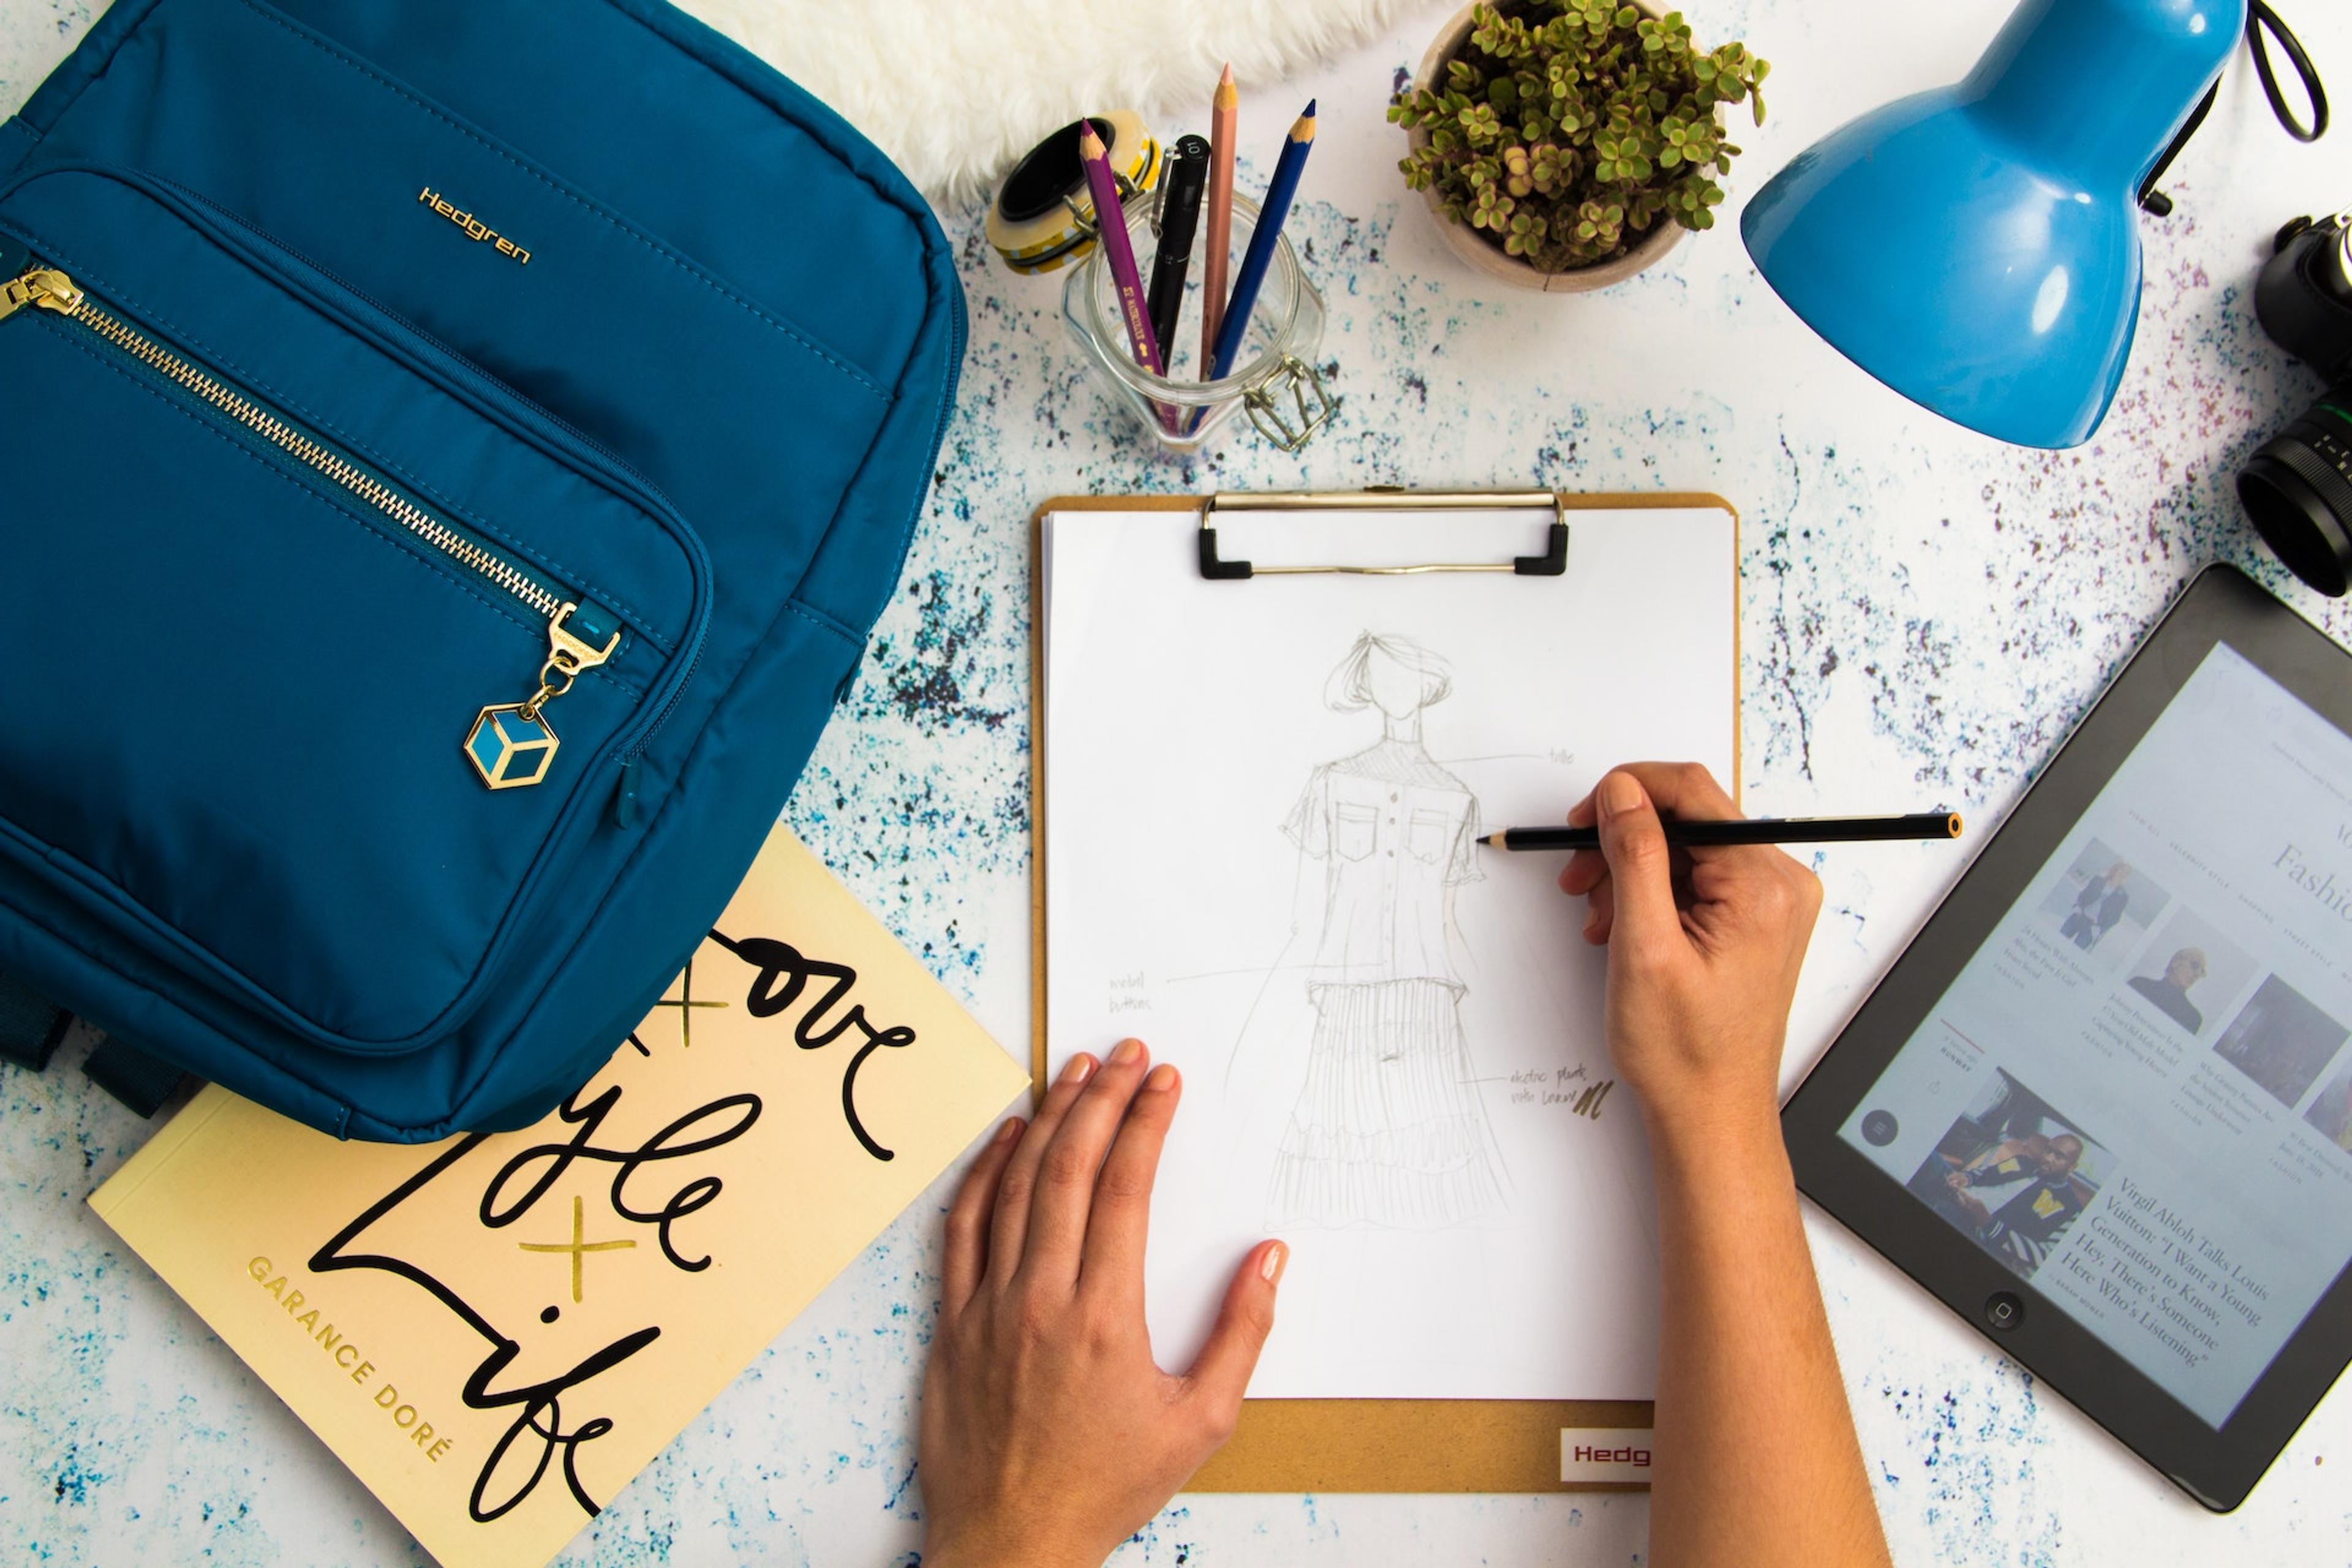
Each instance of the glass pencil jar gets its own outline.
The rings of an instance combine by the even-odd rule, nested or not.
[[[1214,382],[1193,379],[1206,368],[1201,348],[1202,283],[1210,225],[1200,222],[1187,272],[1185,302],[1163,375],[1155,375],[1138,363],[1131,347],[1116,288],[1099,245],[1072,271],[1065,286],[1064,315],[1098,384],[1164,447],[1181,452],[1199,450],[1238,411],[1245,412],[1261,435],[1282,451],[1295,452],[1304,447],[1337,407],[1314,363],[1326,322],[1323,298],[1306,277],[1287,237],[1279,237],[1234,371]],[[1125,216],[1139,270],[1147,284],[1157,247],[1153,200],[1140,196],[1128,205]],[[1238,274],[1259,214],[1256,204],[1236,195],[1232,201],[1227,281]]]

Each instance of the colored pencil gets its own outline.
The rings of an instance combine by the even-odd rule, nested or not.
[[[1216,347],[1206,380],[1214,381],[1227,376],[1238,358],[1259,293],[1269,268],[1316,133],[1316,104],[1312,100],[1288,133],[1222,320]]]
[[[1668,843],[1685,847],[1886,840],[1956,839],[1962,834],[1962,817],[1957,813],[1941,812],[1878,818],[1823,818],[1696,820],[1666,819],[1663,824]],[[1481,839],[1488,847],[1515,851],[1576,851],[1600,848],[1599,831],[1594,827],[1544,826],[1509,828]]]
[[[1107,150],[1089,121],[1084,122],[1078,146],[1097,216],[1098,242],[1116,290],[1135,360],[1153,375],[1163,374],[1163,363],[1149,321],[1144,287],[1137,266],[1116,178],[1108,165]]]
[[[1237,134],[1238,94],[1230,63],[1225,65],[1213,99],[1210,175],[1206,196],[1208,223],[1202,283],[1203,319],[1200,362],[1202,377],[1213,362],[1227,295],[1232,207],[1234,185],[1234,150]]]

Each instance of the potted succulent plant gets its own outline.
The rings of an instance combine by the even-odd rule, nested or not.
[[[1765,110],[1759,89],[1769,68],[1739,43],[1701,50],[1679,12],[1660,13],[1646,0],[1500,0],[1467,5],[1439,33],[1412,86],[1396,95],[1388,116],[1409,132],[1409,153],[1400,165],[1409,186],[1423,193],[1452,248],[1483,271],[1524,288],[1582,291],[1620,281],[1664,257],[1685,231],[1709,228],[1724,193],[1716,181],[1740,149],[1725,140],[1721,106],[1748,100],[1759,124]]]

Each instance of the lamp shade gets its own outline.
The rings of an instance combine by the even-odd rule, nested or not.
[[[1763,277],[1800,317],[1846,356],[1902,395],[1963,425],[2008,442],[2047,448],[2080,445],[2096,430],[2116,394],[2135,331],[2142,274],[2136,207],[2138,187],[2224,66],[2245,22],[2245,0],[2023,0],[1970,73],[1957,84],[1899,100],[1847,124],[1802,153],[1752,198],[1741,218],[1742,236]]]

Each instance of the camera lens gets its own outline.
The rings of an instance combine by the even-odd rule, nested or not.
[[[2243,506],[2266,543],[2301,581],[2323,594],[2341,598],[2352,585],[2352,388],[2338,387],[2257,450],[2238,475],[2237,487]]]

